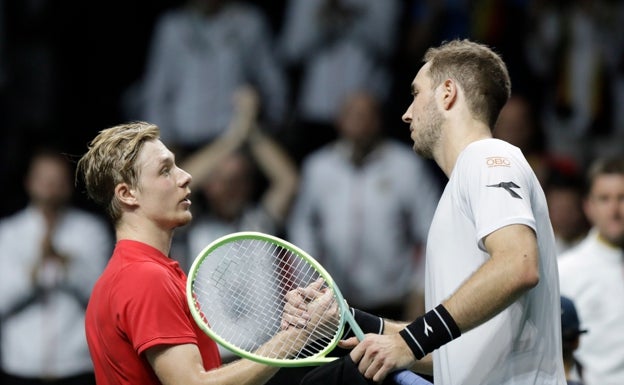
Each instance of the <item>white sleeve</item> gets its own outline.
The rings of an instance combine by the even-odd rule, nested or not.
[[[464,202],[460,205],[467,210],[467,216],[474,221],[479,249],[485,250],[483,243],[483,238],[497,229],[513,224],[525,224],[535,230],[536,225],[532,207],[532,197],[536,179],[532,178],[532,170],[519,151],[512,151],[512,147],[502,146],[480,146],[465,154],[460,166],[460,171],[462,198]]]

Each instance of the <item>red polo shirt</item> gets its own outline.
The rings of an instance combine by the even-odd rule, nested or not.
[[[121,240],[117,244],[107,267],[94,287],[86,312],[86,335],[98,385],[137,384],[160,384],[143,353],[151,347],[158,345],[196,344],[199,348],[205,369],[209,370],[221,366],[221,361],[216,343],[198,328],[190,313],[185,295],[186,275],[180,268],[178,262],[169,258],[153,247],[137,241]]]

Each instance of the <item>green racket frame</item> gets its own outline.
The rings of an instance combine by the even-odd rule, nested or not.
[[[356,322],[338,287],[328,272],[311,256],[303,250],[289,242],[272,235],[251,231],[244,231],[229,234],[216,239],[204,248],[195,259],[189,271],[186,287],[187,302],[194,320],[201,329],[217,343],[241,357],[269,365],[283,367],[291,367],[314,366],[333,361],[337,357],[326,357],[337,345],[344,331],[346,321],[360,341],[364,338],[364,333]],[[229,243],[238,240],[258,240],[268,242],[285,249],[303,258],[324,280],[327,287],[332,290],[339,307],[341,318],[339,330],[327,346],[309,357],[282,359],[265,357],[242,349],[230,343],[215,332],[207,323],[205,318],[209,318],[208,314],[204,316],[197,307],[193,291],[193,285],[196,279],[199,267],[205,259],[209,257],[213,251]]]

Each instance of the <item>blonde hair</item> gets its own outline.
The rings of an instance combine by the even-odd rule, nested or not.
[[[145,142],[159,139],[160,131],[156,125],[139,121],[119,125],[102,130],[88,145],[88,150],[78,162],[76,172],[76,184],[82,176],[88,196],[99,205],[103,206],[115,225],[121,217],[121,206],[115,195],[115,187],[120,183],[126,183],[133,187],[137,187],[139,172],[135,164],[137,157]]]
[[[485,45],[464,39],[445,42],[441,46],[428,49],[424,56],[424,62],[431,62],[429,71],[433,88],[437,88],[446,78],[451,78],[460,84],[464,92],[468,106],[476,118],[486,123],[492,129],[502,108],[510,97],[511,91],[511,81],[505,64],[499,55]]]

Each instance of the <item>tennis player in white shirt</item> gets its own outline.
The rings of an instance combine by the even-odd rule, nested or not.
[[[566,385],[561,355],[560,299],[555,243],[544,194],[534,173],[519,149],[506,142],[492,138],[492,130],[500,110],[509,98],[511,86],[506,66],[500,57],[488,47],[468,40],[455,40],[427,51],[423,65],[412,83],[413,100],[402,119],[409,124],[415,152],[424,157],[433,158],[449,179],[440,201],[429,232],[426,254],[426,314],[407,325],[398,333],[382,335],[369,334],[361,343],[351,338],[341,345],[355,348],[349,353],[364,376],[379,382],[395,369],[406,368],[434,376],[436,385],[478,384],[515,385],[539,384]]]

